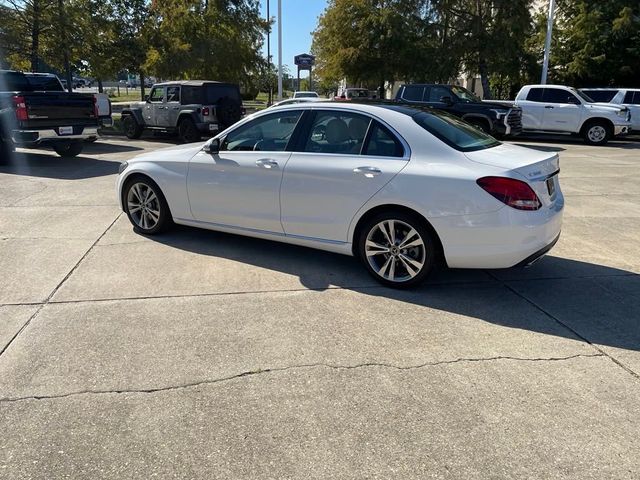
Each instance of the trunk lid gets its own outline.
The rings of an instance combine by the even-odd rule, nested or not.
[[[93,96],[75,93],[59,92],[31,92],[21,94],[25,99],[25,103],[27,108],[28,118],[27,125],[30,127],[39,127],[58,126],[62,123],[69,126],[97,124],[97,119],[95,113]]]
[[[503,144],[496,147],[483,150],[465,153],[466,157],[471,161],[504,169],[506,171],[515,172],[531,186],[545,206],[552,206],[558,197],[560,190],[558,179],[559,167],[559,155],[555,152],[544,152],[530,148],[507,144]]]

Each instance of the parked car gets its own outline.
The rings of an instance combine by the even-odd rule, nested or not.
[[[59,156],[72,157],[81,153],[85,141],[95,139],[97,135],[98,121],[95,98],[90,95],[64,92],[58,80],[60,90],[50,91],[43,87],[54,81],[53,76],[34,74],[26,75],[22,72],[7,70],[0,70],[0,151],[0,161],[6,160],[15,147],[36,147],[51,146]]]
[[[628,134],[631,128],[630,120],[631,116],[629,109],[620,105],[595,103],[592,99],[574,88],[560,85],[527,85],[520,90],[516,98],[516,102],[522,109],[523,130],[533,132],[562,133],[581,135],[587,144],[596,145],[604,145],[613,137]]]
[[[268,109],[247,118],[203,144],[182,146],[140,155],[121,165],[118,181],[119,202],[138,234],[157,234],[176,223],[305,246],[359,257],[370,274],[383,284],[395,287],[407,287],[421,282],[441,260],[453,268],[502,268],[531,263],[552,248],[560,234],[564,201],[558,180],[559,164],[558,154],[504,144],[474,127],[446,113],[394,104],[318,103],[310,102]]]
[[[292,98],[280,101],[273,104],[270,108],[294,104],[305,103],[310,102],[327,101],[326,99],[322,99],[317,97],[301,97],[297,98]]]
[[[340,95],[336,96],[336,100],[342,100],[363,99],[370,99],[374,98],[369,90],[364,88],[354,88],[350,87],[343,90]]]
[[[293,97],[294,98],[319,98],[319,96],[317,92],[311,91],[295,91]]]
[[[579,90],[585,94],[595,102],[602,103],[606,103],[622,105],[628,108],[631,114],[631,127],[633,132],[640,132],[640,89],[622,88],[589,88]]]
[[[123,109],[121,120],[126,137],[133,139],[139,138],[145,129],[166,131],[172,133],[177,133],[181,140],[187,143],[198,141],[203,134],[216,134],[237,122],[244,113],[239,87],[235,84],[207,81],[188,80],[160,83],[153,86],[146,101],[133,104],[130,108]]]
[[[481,100],[477,95],[462,87],[454,85],[432,84],[409,84],[401,86],[396,95],[396,101],[409,104],[429,106],[445,111],[462,119],[489,134],[498,137],[512,137],[520,134],[522,130],[521,115],[521,109],[512,102],[488,101]]]

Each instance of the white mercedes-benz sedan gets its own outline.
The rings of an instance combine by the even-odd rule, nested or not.
[[[359,257],[370,274],[382,283],[394,287],[406,287],[418,284],[440,263],[452,268],[503,268],[531,263],[551,249],[560,235],[564,200],[558,181],[559,155],[502,143],[452,116],[433,110],[422,110],[394,104],[312,103],[275,107],[248,117],[206,142],[175,147],[138,156],[121,165],[117,186],[119,199],[136,232],[147,235],[158,234],[174,223],[289,243]]]

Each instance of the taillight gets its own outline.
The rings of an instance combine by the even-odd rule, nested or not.
[[[98,118],[99,116],[98,106],[97,102],[97,98],[94,94],[93,98],[92,96],[93,100],[94,114],[95,118]]]
[[[202,115],[205,116],[209,116],[210,112],[210,109],[208,107],[204,107],[203,109],[202,107]]]
[[[531,187],[526,183],[522,181],[510,178],[502,177],[494,177],[490,176],[481,178],[476,181],[478,185],[494,197],[510,207],[520,210],[538,210],[541,206],[541,202]]]
[[[14,96],[13,99],[17,121],[27,121],[29,117],[28,118],[28,113],[24,97],[20,96]]]

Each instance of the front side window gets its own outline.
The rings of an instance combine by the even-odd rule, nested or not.
[[[428,98],[428,102],[443,103],[442,98],[447,97],[451,98],[451,94],[449,90],[445,87],[439,86],[433,86],[429,89]]]
[[[402,94],[402,99],[410,101],[422,101],[423,99],[424,87],[420,86],[414,86],[410,85],[404,87],[404,90]]]
[[[155,87],[151,92],[149,99],[152,102],[162,102],[164,99],[164,87]]]
[[[221,146],[221,150],[232,151],[284,151],[302,114],[302,111],[288,111],[286,112],[276,113],[258,118],[243,125],[230,132],[223,141]]]
[[[543,93],[542,100],[544,103],[567,104],[580,104],[580,101],[572,93],[562,89],[554,88],[545,88]]]
[[[374,121],[371,127],[371,131],[369,135],[369,139],[363,153],[364,155],[390,157],[404,157],[404,149],[401,142],[389,130],[378,122]]]
[[[371,119],[363,115],[349,112],[333,111],[318,111],[315,116],[310,133],[304,148],[304,152],[325,153],[338,153],[359,155],[371,121]]]
[[[500,145],[500,142],[476,128],[457,118],[441,112],[420,112],[413,116],[414,121],[423,128],[450,146],[457,150],[465,152],[485,149]]]
[[[180,102],[180,87],[176,86],[172,87],[167,87],[167,102]]]
[[[451,89],[456,96],[461,100],[467,102],[481,102],[481,99],[476,95],[470,91],[462,87],[458,86],[452,86]]]

